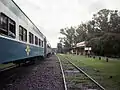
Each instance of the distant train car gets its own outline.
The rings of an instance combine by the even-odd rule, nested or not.
[[[52,55],[52,49],[50,45],[51,44],[47,42],[47,51],[46,49],[47,57],[48,57]]]
[[[27,59],[28,58],[35,57],[39,56],[44,57],[48,54],[47,49],[47,42],[46,38],[39,30],[34,24],[26,15],[18,6],[13,0],[0,0],[0,63],[4,63],[9,62],[19,63],[23,60]]]

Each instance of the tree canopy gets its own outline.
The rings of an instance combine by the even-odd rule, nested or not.
[[[94,53],[94,54],[98,55],[111,56],[120,56],[120,52],[119,54],[120,48],[120,12],[117,10],[101,9],[103,10],[98,11],[97,13],[93,15],[92,19],[85,23],[82,23],[76,27],[72,27],[72,26],[69,28],[60,29],[60,33],[65,36],[63,37],[65,38],[59,38],[62,42],[64,46],[64,48],[71,48],[75,47],[77,43],[83,41],[87,41],[89,46],[91,46]]]

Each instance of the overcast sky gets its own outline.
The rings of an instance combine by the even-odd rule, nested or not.
[[[116,9],[120,10],[120,0],[14,0],[19,6],[27,15],[36,25],[45,36],[46,36],[52,47],[56,47],[58,42],[59,42],[58,38],[60,35],[59,31],[60,31],[61,27],[62,28],[73,26],[77,26],[78,25],[83,21],[83,22],[91,19],[93,13],[94,13],[100,10],[101,9],[107,8],[108,9]]]

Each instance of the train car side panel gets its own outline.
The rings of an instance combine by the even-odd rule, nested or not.
[[[0,63],[9,62],[16,60],[18,60],[32,57],[39,56],[43,56],[44,54],[43,48],[42,47],[38,47],[36,46],[30,45],[23,43],[11,40],[1,37],[0,38],[0,42],[2,42],[0,45]]]

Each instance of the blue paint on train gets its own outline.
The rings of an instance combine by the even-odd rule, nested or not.
[[[44,48],[31,45],[29,45],[19,42],[15,41],[0,37],[0,63],[8,62],[22,59],[36,56],[44,56]],[[27,53],[28,51],[28,55]]]

